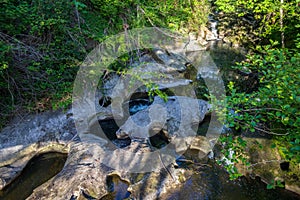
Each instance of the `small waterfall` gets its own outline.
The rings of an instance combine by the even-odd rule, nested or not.
[[[218,21],[216,20],[210,15],[208,18],[208,23],[209,21],[211,31],[212,33],[212,37],[209,39],[214,40],[219,40],[218,30],[217,29]]]

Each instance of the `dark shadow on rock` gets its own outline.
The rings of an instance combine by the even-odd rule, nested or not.
[[[15,180],[0,191],[0,200],[20,200],[25,199],[30,196],[34,189],[42,184],[47,181],[58,173],[63,167],[67,158],[67,154],[58,153],[54,152],[50,152],[42,154],[36,156],[31,159],[21,173]]]

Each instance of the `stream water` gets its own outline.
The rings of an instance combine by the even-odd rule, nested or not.
[[[42,184],[54,176],[61,171],[67,158],[67,154],[58,153],[52,152],[48,152],[50,153],[46,153],[33,157],[29,162],[22,172],[20,176],[17,178],[10,184],[2,190],[0,192],[0,200],[22,200],[27,198],[32,193],[34,189]]]
[[[163,199],[173,200],[177,199],[196,200],[299,200],[300,198],[298,194],[279,188],[271,190],[266,189],[266,185],[258,178],[254,179],[242,177],[234,181],[230,181],[227,173],[213,161],[209,161],[208,164],[200,166],[192,176],[185,182],[183,186],[175,190]],[[22,200],[27,198],[31,194],[34,189],[58,173],[62,168],[66,159],[67,155],[58,153],[47,153],[35,157],[29,162],[20,176],[7,187],[0,191],[0,200]],[[130,194],[127,190],[129,183],[120,179],[117,175],[109,175],[106,181],[109,189],[109,194],[105,195],[101,200],[119,200],[130,197]]]
[[[172,199],[187,199],[192,200],[196,199],[203,200],[298,200],[300,199],[299,195],[281,188],[274,189],[270,190],[267,189],[267,185],[258,178],[254,179],[247,177],[242,177],[234,181],[230,181],[227,172],[215,163],[211,161],[208,164],[200,167],[197,173],[194,173],[191,178],[186,181],[185,183],[179,190],[175,191],[169,196],[165,199],[171,200]]]
[[[213,161],[209,160],[207,165],[199,166],[195,173],[181,187],[176,189],[164,198],[167,199],[182,199],[191,200],[195,199],[232,200],[287,200],[300,199],[299,195],[283,189],[266,190],[266,185],[258,179],[252,179],[243,177],[235,181],[229,181],[228,174]],[[58,153],[47,153],[34,157],[23,170],[22,174],[0,192],[0,200],[20,200],[25,199],[31,194],[34,189],[54,176],[63,168],[67,155]],[[243,58],[243,53],[223,47],[210,48],[211,56],[224,75],[229,79],[234,77],[233,73],[226,71],[226,67],[231,65]],[[107,179],[107,183],[110,193],[101,199],[123,199],[129,197],[130,193],[127,193],[128,183],[115,176],[111,176]],[[149,101],[143,99],[133,102],[129,102],[129,111],[131,115],[141,110],[146,109],[149,105]],[[112,119],[100,122],[100,126],[104,129],[105,134],[109,132],[115,132],[119,129]],[[206,118],[200,126],[199,124],[198,134],[204,136],[210,119]],[[107,134],[112,141],[117,140],[116,136]],[[122,144],[126,146],[130,144],[130,140],[124,140]],[[38,114],[36,117],[39,118]]]

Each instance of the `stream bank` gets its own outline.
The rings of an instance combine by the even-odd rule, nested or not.
[[[221,61],[217,62],[222,65],[220,72],[213,61],[218,59],[218,52],[210,59],[209,51],[190,52],[189,56],[199,60],[198,73],[191,73],[185,60],[178,59],[172,54],[160,49],[155,49],[142,58],[150,63],[141,67],[142,72],[146,72],[150,75],[157,71],[162,72],[166,75],[167,79],[162,81],[158,86],[161,90],[169,90],[169,95],[166,102],[157,94],[151,102],[146,87],[139,88],[131,94],[120,87],[117,91],[125,93],[123,101],[111,101],[118,93],[114,94],[112,90],[119,81],[119,75],[115,73],[108,74],[108,78],[104,80],[103,87],[106,93],[101,92],[97,93],[94,103],[98,112],[96,116],[84,119],[88,126],[77,135],[74,121],[78,120],[74,114],[74,110],[70,110],[66,113],[60,112],[50,112],[29,116],[8,127],[1,132],[1,156],[0,169],[6,173],[1,173],[1,183],[2,189],[13,185],[14,180],[21,178],[22,173],[27,174],[26,166],[32,166],[31,162],[34,157],[46,153],[55,152],[68,154],[66,161],[59,164],[62,168],[58,167],[54,174],[46,172],[47,176],[37,179],[47,181],[38,186],[33,191],[27,199],[116,199],[121,198],[144,199],[179,199],[183,197],[205,199],[215,198],[230,199],[234,197],[247,199],[266,198],[297,199],[298,195],[279,189],[270,192],[261,188],[261,180],[242,178],[236,182],[229,182],[227,174],[212,161],[214,146],[224,126],[213,126],[211,131],[218,134],[207,135],[204,130],[200,135],[195,127],[205,130],[205,121],[214,122],[209,103],[205,101],[203,93],[208,90],[201,82],[203,78],[213,79],[218,83],[220,73],[225,73],[225,63]],[[147,165],[141,167],[146,171],[138,173],[128,172],[128,165],[142,162],[138,154],[153,153],[157,149],[162,150],[169,145],[173,145],[171,149],[175,159],[163,166],[167,159],[159,154],[154,157],[145,157]],[[196,98],[189,97],[186,88],[192,85],[197,88]],[[112,103],[117,103],[118,116],[113,116]],[[224,48],[218,42],[215,46],[210,46],[211,51]],[[190,132],[184,137],[175,137],[178,132]],[[103,163],[116,164],[121,168],[115,169]],[[182,128],[178,125],[181,120],[181,116],[188,120],[184,122]],[[133,122],[140,125],[140,132],[133,128]],[[122,156],[116,157],[115,152],[127,152]],[[155,170],[147,170],[149,164],[154,164]],[[236,54],[224,56],[240,59]],[[232,194],[230,188],[235,188],[239,191]],[[97,131],[99,126],[104,129],[102,134]],[[41,168],[45,169],[51,165],[46,163]],[[236,74],[229,71],[229,75],[236,78]],[[9,193],[5,193],[2,198],[8,198]],[[258,187],[249,187],[256,182]],[[55,154],[55,159],[59,158],[61,154]],[[180,95],[173,95],[172,91],[177,94],[181,91]],[[180,109],[180,105],[184,105],[184,109]],[[150,121],[151,117],[157,121]],[[167,108],[164,113],[162,108]],[[153,134],[148,139],[148,134]],[[17,190],[12,189],[12,193]]]

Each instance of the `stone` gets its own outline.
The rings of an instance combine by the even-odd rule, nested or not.
[[[143,138],[147,138],[157,133],[161,130],[165,130],[168,134],[167,138],[171,139],[174,136],[182,137],[196,135],[196,133],[192,130],[192,126],[201,122],[209,111],[210,105],[206,101],[190,98],[189,97],[175,96],[169,97],[167,102],[164,102],[164,100],[157,96],[149,107],[149,108],[138,112],[129,118],[120,128],[117,132],[117,137],[122,138],[127,137],[136,138],[134,137]],[[157,131],[153,131],[155,126]]]
[[[299,171],[300,171],[300,164],[291,164],[288,171],[281,169],[280,164],[285,161],[281,156],[277,147],[273,148],[271,147],[273,143],[272,139],[260,138],[249,138],[245,137],[243,138],[247,143],[248,148],[247,148],[244,156],[248,157],[250,163],[250,167],[246,168],[241,164],[237,164],[238,171],[244,175],[249,175],[252,177],[256,177],[256,176],[260,177],[263,182],[270,184],[274,180],[281,180],[285,182],[285,188],[298,194],[300,194],[300,183],[298,180],[300,175]]]
[[[103,164],[105,152],[106,148],[96,143],[82,142],[75,143],[73,142],[68,145],[63,144],[59,145],[50,143],[42,145],[39,148],[35,145],[29,147],[20,154],[14,154],[14,157],[7,155],[7,160],[0,169],[1,172],[5,171],[5,166],[19,166],[21,154],[27,161],[35,154],[50,150],[64,152],[68,152],[68,157],[64,167],[60,172],[48,181],[34,189],[33,193],[27,198],[28,200],[59,199],[83,199],[87,198],[94,199],[99,199],[107,197],[119,192],[130,192],[128,195],[132,198],[138,199],[143,197],[152,199],[166,194],[180,185],[192,175],[192,171],[184,169],[173,168],[175,167],[173,165],[167,166],[168,170],[162,167],[158,172],[138,173],[129,173],[125,171],[118,171]],[[116,186],[115,190],[123,190],[121,191],[111,191],[110,186],[107,181],[111,176],[115,176],[121,181],[127,184],[129,188],[119,188]],[[136,151],[136,153],[140,153],[144,148],[136,148],[136,143],[127,148],[128,151]],[[3,173],[1,173],[1,184],[2,183],[6,181],[3,177]],[[141,187],[145,192],[141,192]],[[9,153],[14,150],[6,151]],[[6,185],[2,184],[2,188]]]
[[[128,101],[131,96],[136,92],[142,92],[146,93],[150,90],[143,85],[146,83],[139,82],[130,76],[120,79],[114,88],[110,96],[112,100],[112,113],[117,117],[121,118],[125,116],[124,112],[123,107],[124,102]],[[138,74],[143,78],[145,82],[154,83],[158,84],[158,89],[175,88],[183,86],[188,86],[191,84],[191,80],[184,79],[180,78],[174,78],[173,75],[169,75],[163,71],[169,69],[164,67],[159,67],[160,65],[156,63],[153,67],[152,64],[147,64],[145,69],[142,68],[136,69],[134,73]],[[162,74],[163,77],[158,76],[154,78],[152,74]],[[155,69],[159,72],[150,71],[149,73],[148,69]],[[134,82],[134,87],[130,89],[130,85],[132,85],[132,79]]]
[[[206,50],[206,46],[208,43],[204,38],[200,36],[195,33],[189,33],[189,39],[186,45],[186,51],[189,52],[201,51]]]
[[[74,123],[73,117],[70,110],[65,113],[58,111],[51,111],[34,115],[29,115],[24,117],[23,119],[15,118],[13,122],[2,130],[0,136],[0,149],[20,145],[26,146],[38,142],[54,141],[58,140],[61,141],[65,141],[69,140],[74,137],[76,133],[76,129]]]
[[[173,53],[171,53],[165,50],[159,49],[155,49],[152,51],[150,51],[152,56],[157,63],[163,64],[172,68],[176,69],[176,71],[181,72],[185,71],[186,69],[186,68],[185,64],[189,62],[189,61],[185,59],[185,58]]]
[[[21,174],[23,169],[33,157],[50,152],[58,152],[68,154],[68,157],[64,167],[59,173],[49,180],[35,189],[31,195],[27,199],[33,200],[38,199],[85,199],[86,197],[98,199],[113,195],[110,190],[106,181],[113,173],[118,174],[121,180],[127,181],[129,186],[128,191],[130,191],[132,197],[136,197],[143,196],[139,189],[143,188],[148,191],[153,191],[148,195],[156,196],[160,196],[161,191],[166,194],[172,188],[182,183],[179,180],[187,180],[191,173],[186,173],[185,169],[176,169],[172,166],[167,166],[171,174],[160,164],[155,172],[141,173],[139,174],[126,172],[126,169],[120,170],[113,169],[103,164],[111,159],[106,152],[109,148],[108,141],[91,134],[86,134],[86,138],[81,141],[76,142],[68,140],[43,141],[35,140],[28,144],[20,145],[11,144],[4,146],[0,151],[0,190],[7,186]],[[30,115],[29,120],[25,120],[20,128],[26,127],[30,127],[33,122],[37,123],[39,118],[43,122],[50,121],[52,125],[55,117],[60,116],[69,116],[67,117],[61,117],[63,124],[72,119],[72,113],[58,113],[54,116],[52,112],[42,114],[45,116],[49,116],[48,120],[37,115],[38,120]],[[138,141],[133,140],[130,145],[123,149],[127,152],[132,152],[138,155],[141,153],[150,152],[151,150],[148,146]],[[139,156],[131,157],[132,163],[139,163]],[[74,123],[71,123],[65,130],[75,130]],[[164,185],[149,185],[150,182],[157,183],[163,180]],[[37,126],[35,130],[40,131]],[[19,138],[18,142],[23,143]],[[46,134],[50,134],[46,130]],[[174,185],[174,178],[176,182]]]
[[[10,147],[4,148],[0,150],[0,191],[6,186],[12,182],[22,171],[27,164],[34,156],[45,153],[50,152],[54,152],[67,153],[70,147],[68,144],[63,142],[59,143],[55,141],[50,141],[46,142],[35,143],[30,145],[25,146],[21,145]]]
[[[101,157],[103,149],[99,146],[94,144],[84,143],[75,143],[71,146],[68,158],[62,171],[54,177],[42,185],[35,189],[31,195],[26,199],[31,200],[36,200],[51,199],[55,200],[64,199],[71,199],[72,196],[80,199],[84,197],[84,195],[88,195],[94,198],[99,199],[108,193],[108,189],[106,183],[106,176],[113,171],[113,170],[101,164]]]
[[[218,39],[218,35],[217,37],[215,30],[214,32],[210,30],[207,30],[206,35],[206,40],[208,41],[217,40]]]
[[[102,94],[97,91],[96,94],[96,101],[103,99],[110,99],[112,107],[108,106],[105,109],[96,102],[97,115],[103,116],[102,119],[107,118],[112,114],[118,118],[122,118],[125,116],[122,105],[136,92],[141,92],[148,93],[150,88],[145,87],[145,85],[155,83],[158,87],[158,89],[177,88],[191,85],[192,81],[188,79],[183,78],[182,72],[186,70],[186,65],[189,61],[182,56],[159,49],[148,51],[142,56],[138,62],[132,64],[133,67],[124,75],[120,76],[115,73],[109,74],[103,83],[103,89]],[[88,103],[92,105],[92,102]],[[93,115],[91,118],[95,118]]]
[[[189,148],[190,150],[194,150],[198,151],[198,158],[201,159],[205,157],[211,152],[212,152],[212,147],[209,141],[206,137],[202,136],[198,136],[194,137],[192,142]]]

